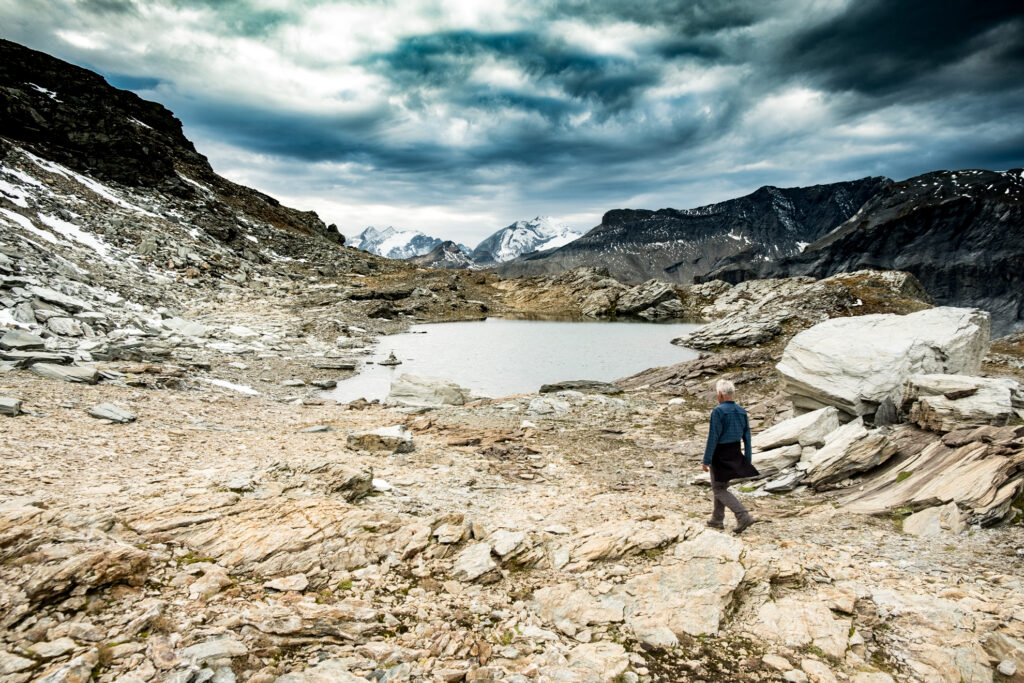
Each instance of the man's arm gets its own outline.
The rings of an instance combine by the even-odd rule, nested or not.
[[[714,410],[711,414],[709,426],[709,431],[702,463],[705,466],[709,466],[712,461],[712,457],[718,444],[722,429],[722,421],[718,411]]]
[[[744,432],[743,437],[745,452],[745,456],[748,463],[752,463],[752,456],[751,433],[748,416],[744,413]]]

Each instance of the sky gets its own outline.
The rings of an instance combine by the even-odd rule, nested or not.
[[[901,179],[937,169],[984,168],[995,170],[1024,166],[1024,6],[1019,2],[962,0],[244,0],[0,0],[0,36],[99,72],[111,83],[168,106],[183,122],[186,134],[220,174],[273,195],[299,209],[312,209],[350,236],[368,225],[414,229],[472,245],[514,220],[549,214],[584,232],[612,208],[689,208],[746,194],[762,185],[798,186],[880,175]]]

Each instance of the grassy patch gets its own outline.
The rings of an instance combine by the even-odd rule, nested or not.
[[[896,478],[896,483],[900,483],[904,481],[913,475],[913,471],[901,471]]]

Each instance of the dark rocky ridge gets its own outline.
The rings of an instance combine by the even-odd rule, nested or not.
[[[472,261],[454,241],[446,240],[439,244],[427,254],[410,258],[407,262],[419,266],[449,269],[465,269],[470,268],[474,265]]]
[[[112,181],[130,187],[147,187],[184,199],[208,202],[209,218],[203,227],[227,242],[236,236],[233,222],[227,219],[228,208],[239,210],[282,229],[339,240],[338,232],[329,230],[314,212],[302,212],[282,206],[277,200],[255,190],[235,184],[216,174],[206,159],[183,134],[181,122],[165,107],[109,85],[100,75],[9,41],[0,40],[0,113],[3,136],[18,143],[35,154],[101,180]],[[220,201],[212,202],[181,176],[211,187]],[[6,153],[6,145],[0,138],[0,153]]]
[[[734,283],[751,279],[805,275],[821,277],[868,268],[906,271],[917,277],[938,304],[978,307],[991,312],[994,337],[1024,328],[1024,178],[1024,171],[1016,169],[1005,172],[976,170],[932,172],[884,187],[861,208],[853,217],[797,254],[777,260],[759,261],[740,257],[722,263],[702,280],[719,279]]]
[[[507,276],[533,276],[559,273],[575,267],[589,265],[606,267],[612,276],[628,282],[638,282],[652,278],[688,284],[698,275],[703,275],[723,259],[742,251],[757,259],[774,259],[797,253],[803,243],[813,242],[850,217],[873,195],[892,182],[886,178],[872,177],[858,180],[803,188],[762,187],[750,195],[719,203],[687,210],[663,209],[657,211],[620,209],[607,212],[599,225],[582,237],[560,248],[530,255],[497,267],[497,273]]]

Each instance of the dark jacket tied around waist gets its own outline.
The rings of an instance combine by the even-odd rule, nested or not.
[[[712,411],[707,442],[702,463],[710,466],[712,479],[716,481],[727,481],[733,479],[753,477],[759,474],[752,464],[751,436],[748,417],[745,410],[732,401],[723,401]],[[740,446],[741,440],[744,446],[742,452]]]

